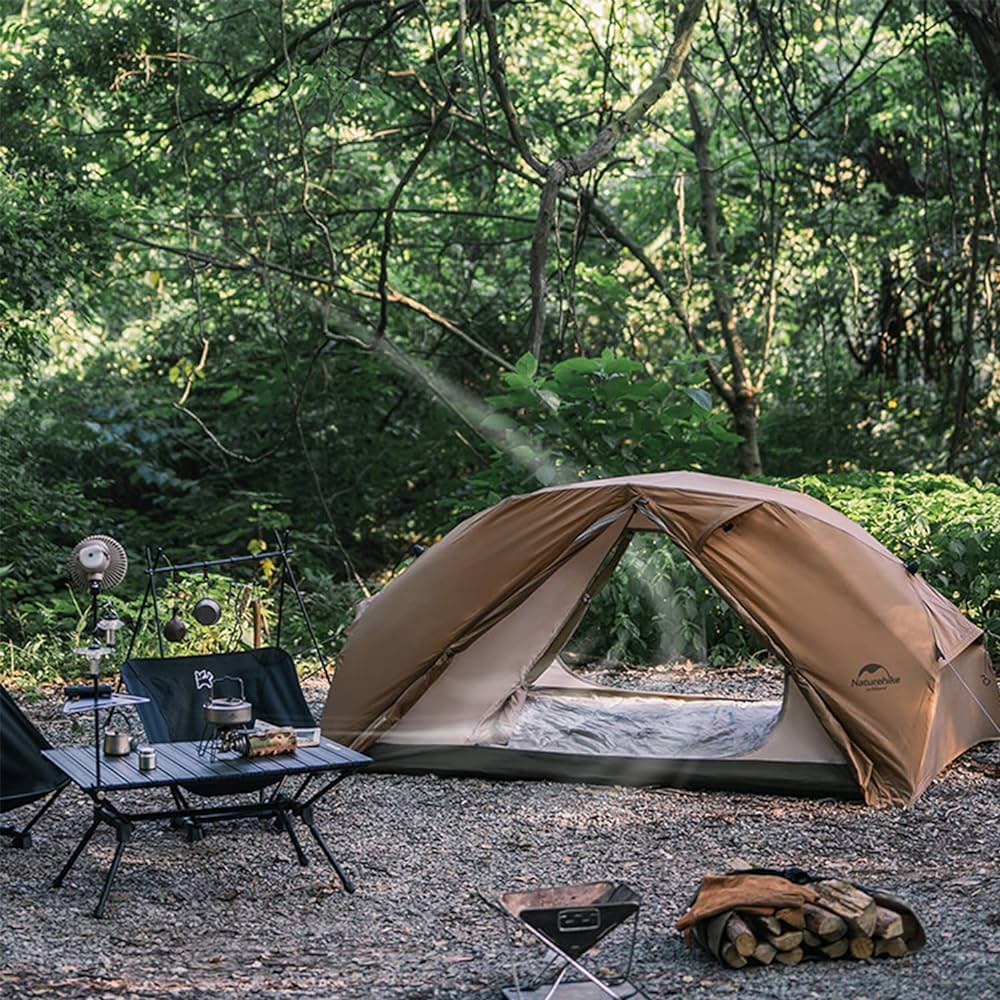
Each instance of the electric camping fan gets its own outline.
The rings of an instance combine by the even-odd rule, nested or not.
[[[124,580],[128,566],[127,555],[122,545],[114,539],[105,535],[92,535],[79,542],[73,549],[69,560],[68,571],[72,582],[80,588],[91,592],[112,589],[117,586]]]
[[[74,651],[86,659],[91,679],[89,706],[84,699],[82,686],[66,688],[67,697],[78,699],[79,707],[94,712],[94,745],[96,782],[100,786],[100,725],[98,717],[99,710],[113,707],[117,702],[108,686],[102,691],[99,681],[101,659],[112,652],[117,630],[124,624],[112,613],[99,622],[98,605],[100,594],[117,586],[125,579],[128,566],[127,555],[122,545],[108,535],[92,535],[84,539],[73,548],[66,568],[73,585],[90,593],[90,640],[87,645]],[[97,634],[103,632],[104,642]]]
[[[122,545],[114,539],[105,535],[92,535],[79,542],[72,551],[67,568],[71,581],[79,588],[87,591],[91,597],[90,619],[91,639],[87,647],[76,651],[88,660],[91,675],[98,675],[100,659],[110,651],[109,647],[114,641],[114,632],[121,623],[117,620],[104,622],[107,644],[102,644],[98,637],[98,599],[102,591],[112,589],[120,584],[126,576],[128,565],[127,555]]]
[[[111,652],[110,647],[114,645],[115,633],[122,624],[116,617],[98,623],[97,616],[97,601],[102,591],[112,589],[120,584],[128,571],[128,558],[122,545],[107,535],[91,535],[74,546],[66,568],[70,579],[76,586],[90,594],[90,641],[85,648],[75,651],[86,658],[91,672],[95,677],[100,671],[101,658]],[[105,644],[97,637],[98,625],[103,627]]]

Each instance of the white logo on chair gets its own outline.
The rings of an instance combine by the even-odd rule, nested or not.
[[[207,689],[212,689],[214,684],[214,674],[208,670],[196,670],[193,672],[194,682],[196,690]]]

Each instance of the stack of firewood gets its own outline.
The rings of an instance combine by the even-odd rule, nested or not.
[[[738,968],[753,964],[768,965],[775,962],[791,966],[803,961],[845,958],[862,960],[883,957],[900,957],[920,948],[924,941],[922,931],[913,913],[883,896],[875,898],[849,882],[837,880],[823,880],[808,884],[817,894],[815,901],[783,908],[753,906],[726,911],[703,921],[693,927],[694,937],[712,954],[728,966]]]

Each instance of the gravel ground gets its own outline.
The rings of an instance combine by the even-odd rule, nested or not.
[[[356,775],[325,799],[319,824],[358,886],[349,896],[320,857],[301,869],[287,840],[251,822],[214,824],[203,841],[192,845],[164,825],[142,824],[125,855],[104,921],[90,917],[114,844],[109,830],[101,829],[61,890],[49,885],[90,819],[87,799],[68,788],[39,827],[31,851],[0,848],[0,997],[335,998],[496,998],[512,980],[510,939],[499,916],[485,903],[508,891],[606,879],[628,882],[642,897],[632,978],[648,997],[841,998],[994,998],[1000,994],[1000,885],[997,856],[1000,809],[1000,744],[976,748],[949,767],[912,809],[873,810],[858,804],[745,795],[550,783],[381,775]],[[727,970],[701,953],[686,950],[674,924],[707,871],[724,870],[735,856],[772,868],[793,865],[883,888],[908,902],[926,926],[928,945],[922,952],[900,959]],[[774,697],[781,682],[769,667],[718,671],[685,664],[628,676],[639,686]],[[54,695],[27,708],[54,744],[79,742]],[[618,930],[585,957],[599,968],[619,961],[627,936]],[[598,667],[591,675],[618,684],[627,676],[613,667]],[[307,694],[317,707],[323,700],[323,685],[309,683]],[[538,952],[529,941],[515,951],[533,964]]]

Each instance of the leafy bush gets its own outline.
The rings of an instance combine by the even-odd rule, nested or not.
[[[683,358],[663,372],[653,372],[646,364],[606,349],[597,357],[574,357],[549,366],[540,366],[531,354],[522,355],[514,369],[501,375],[506,391],[488,398],[494,410],[482,423],[481,433],[493,445],[493,458],[486,469],[467,483],[454,503],[455,514],[472,513],[509,495],[556,483],[678,468],[722,471],[731,469],[737,436],[726,429],[727,416],[713,410],[710,394],[700,385],[704,378],[701,360],[693,357]]]
[[[1000,487],[994,484],[969,483],[950,475],[875,473],[871,472],[798,477],[775,484],[814,496],[857,522],[903,560],[916,560],[920,574],[986,632],[995,656],[1000,645]]]

